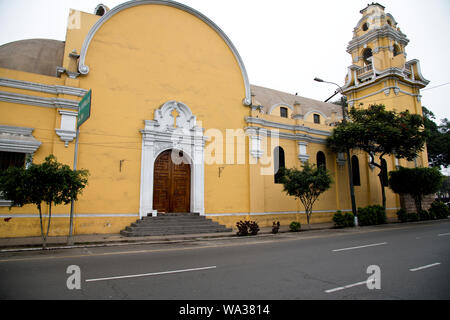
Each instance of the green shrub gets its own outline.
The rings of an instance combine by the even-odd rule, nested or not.
[[[300,222],[294,221],[292,222],[291,222],[289,226],[289,230],[292,232],[296,232],[300,231],[301,227],[301,226]]]
[[[409,213],[408,216],[408,221],[415,222],[415,221],[419,221],[419,215],[417,213],[413,212],[411,213]]]
[[[352,213],[348,213],[348,212],[344,214],[339,210],[334,214],[333,219],[336,228],[353,227],[354,225],[354,217]]]
[[[386,223],[386,215],[385,211],[383,207],[379,205],[371,205],[373,206],[369,206],[362,208],[358,208],[358,221],[360,226],[364,226],[382,224]]]
[[[420,221],[429,220],[429,216],[427,211],[426,210],[422,210],[418,212],[418,216]]]
[[[447,219],[450,213],[450,211],[446,204],[440,201],[434,201],[431,205],[429,212],[433,214],[436,220],[437,219]]]
[[[398,220],[403,223],[408,221],[408,214],[405,209],[401,208],[403,209],[398,210],[397,213]]]

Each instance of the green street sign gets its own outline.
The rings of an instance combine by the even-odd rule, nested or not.
[[[90,117],[91,107],[91,98],[92,90],[89,90],[89,91],[82,99],[79,103],[78,117],[77,122],[77,129]]]

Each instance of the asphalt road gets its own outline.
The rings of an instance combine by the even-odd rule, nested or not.
[[[133,245],[0,254],[0,299],[121,299],[208,300],[212,299],[237,300],[358,299],[450,299],[450,220],[437,222],[389,225],[338,230],[324,230],[240,238],[227,238],[163,245]],[[69,266],[76,266],[80,272],[67,272]],[[375,281],[366,282],[368,278],[378,276]],[[80,289],[76,289],[78,273]]]

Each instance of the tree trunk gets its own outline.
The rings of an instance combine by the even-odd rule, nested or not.
[[[308,229],[312,228],[310,226],[310,218],[312,214],[312,208],[308,209],[304,208],[306,209],[306,213],[307,219]]]
[[[386,197],[384,184],[383,167],[382,165],[383,161],[382,162],[384,153],[379,157],[380,163],[375,163],[375,158],[374,154],[369,153],[370,159],[371,159],[370,164],[371,164],[377,167],[380,171],[378,175],[380,183],[381,189],[382,201],[382,205],[385,211],[386,211]]]
[[[415,205],[416,207],[416,211],[419,216],[422,210],[422,197],[418,196],[417,196],[412,197],[414,198]]]
[[[46,246],[46,242],[48,237],[50,227],[51,219],[51,202],[49,205],[49,217],[48,221],[47,230],[45,238],[45,244]]]
[[[36,207],[38,207],[40,220],[41,236],[43,240],[42,247],[43,245],[43,250],[46,249],[46,244],[45,237],[43,229],[43,220],[42,215],[41,206],[40,204]]]
[[[382,169],[379,174],[379,178],[381,187],[382,203],[382,205],[385,211],[386,211],[386,197],[384,183],[383,174]]]
[[[310,224],[309,223],[310,217],[308,212],[306,212],[307,222],[308,228],[310,228]]]

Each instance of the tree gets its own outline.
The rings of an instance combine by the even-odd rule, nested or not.
[[[402,194],[408,194],[414,199],[416,210],[419,215],[422,211],[422,200],[425,195],[436,193],[440,188],[443,182],[444,177],[437,167],[418,168],[408,168],[400,167],[399,170],[389,172],[389,186],[395,193]]]
[[[426,138],[428,157],[429,161],[429,165],[434,167],[438,167],[442,166],[447,167],[450,165],[450,123],[448,119],[441,119],[441,125],[437,125],[433,119],[436,119],[433,113],[425,107],[422,107],[423,116],[424,122],[424,126],[427,132],[427,138]]]
[[[380,169],[378,175],[381,187],[382,201],[382,205],[386,210],[386,203],[385,186],[387,186],[386,178],[387,174],[386,169],[383,165],[385,161],[384,157],[390,155],[394,155],[399,159],[404,158],[410,161],[414,160],[419,152],[423,150],[426,134],[423,128],[423,120],[421,116],[416,114],[412,114],[407,111],[398,113],[394,111],[386,111],[384,105],[372,105],[367,109],[358,109],[352,108],[350,112],[350,121],[342,123],[335,127],[331,135],[327,139],[327,145],[333,152],[344,152],[346,148],[363,150],[370,156],[370,164]]]
[[[308,226],[312,212],[312,208],[315,202],[321,194],[330,188],[332,181],[330,174],[323,166],[317,167],[306,162],[302,166],[302,170],[295,168],[288,169],[286,168],[280,168],[282,171],[282,176],[281,181],[284,187],[283,191],[301,201],[305,209]]]
[[[438,196],[441,201],[443,201],[448,202],[450,199],[450,176],[444,176],[444,179],[442,185],[438,191]]]
[[[69,166],[59,163],[53,155],[46,156],[44,163],[38,164],[32,164],[27,168],[12,167],[8,169],[0,174],[0,191],[3,195],[3,197],[12,201],[11,206],[23,206],[27,204],[35,204],[39,211],[41,235],[43,240],[43,248],[46,249],[46,243],[50,228],[52,205],[66,204],[70,203],[72,199],[77,200],[78,196],[87,184],[88,170],[72,170]],[[42,212],[42,203],[48,204],[48,219],[46,232],[44,232],[44,226]]]

